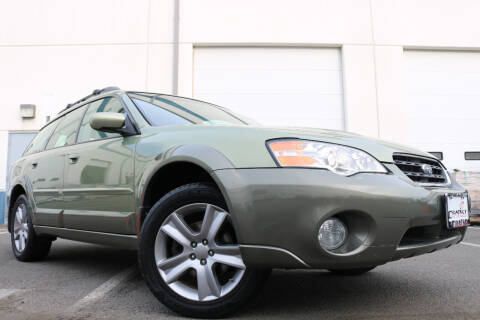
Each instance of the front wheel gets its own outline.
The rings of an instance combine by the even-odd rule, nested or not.
[[[222,317],[234,311],[245,303],[252,295],[258,291],[268,275],[268,271],[248,268],[244,263],[232,223],[231,217],[227,210],[223,198],[217,188],[209,184],[194,183],[180,187],[172,191],[159,200],[151,210],[142,227],[139,246],[139,254],[140,268],[149,288],[158,299],[169,308],[181,314],[192,317],[209,318]]]

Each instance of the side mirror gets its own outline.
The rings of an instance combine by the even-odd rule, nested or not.
[[[134,135],[138,133],[130,119],[122,113],[106,112],[97,112],[91,116],[90,121],[90,126],[94,129],[100,131],[116,133],[120,133],[124,136],[129,136]]]
[[[100,131],[105,131],[116,130],[120,129],[124,126],[125,122],[125,115],[120,113],[106,112],[100,112],[92,115],[90,119],[90,126],[94,129]]]

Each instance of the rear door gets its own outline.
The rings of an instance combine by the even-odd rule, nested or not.
[[[90,103],[81,123],[76,148],[70,148],[65,160],[64,198],[65,202],[64,222],[66,228],[110,233],[127,234],[135,232],[134,165],[133,154],[136,138],[132,137],[125,138],[116,133],[108,133],[94,130],[89,126],[90,117],[97,112],[114,112],[125,113],[125,107],[117,97],[107,97]]]
[[[69,146],[74,144],[77,130],[82,115],[85,108],[81,107],[76,109],[50,124],[42,130],[32,143],[26,153],[31,155],[26,158],[28,171],[27,176],[27,188],[31,185],[33,197],[34,221],[35,225],[63,227],[62,215],[64,206],[62,193],[65,150]]]
[[[58,168],[58,172],[54,172],[46,165],[48,162],[48,158],[52,154],[43,151],[50,137],[59,121],[59,119],[49,124],[40,131],[27,148],[24,154],[25,168],[25,186],[27,190],[34,213],[33,218],[33,223],[42,225],[57,226],[57,218],[61,210],[60,194],[61,184],[62,167]],[[58,176],[58,179],[53,178]],[[46,178],[48,175],[50,178]]]

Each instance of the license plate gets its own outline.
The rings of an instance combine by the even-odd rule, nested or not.
[[[445,193],[446,205],[446,220],[448,229],[463,227],[470,225],[470,218],[468,204],[468,197],[466,193]]]

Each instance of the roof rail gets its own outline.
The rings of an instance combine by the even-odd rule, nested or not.
[[[68,104],[66,107],[59,112],[60,113],[64,112],[66,110],[71,107],[88,99],[94,96],[108,92],[118,90],[121,88],[114,86],[110,86],[102,89],[95,89],[91,94],[86,96],[79,100],[73,103]]]

